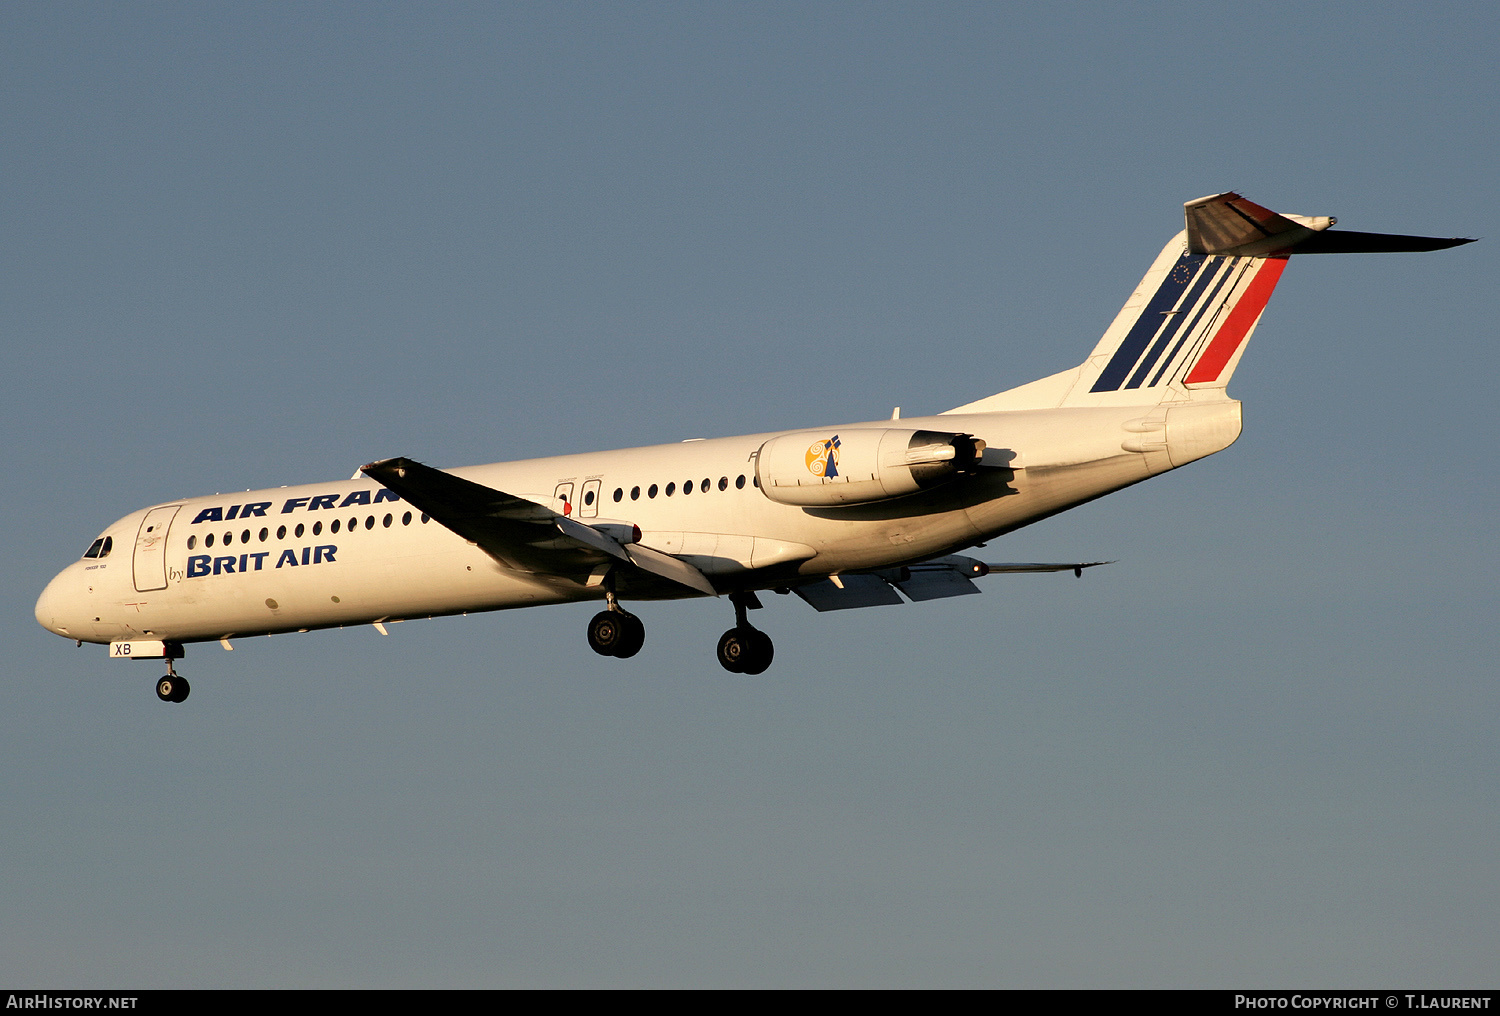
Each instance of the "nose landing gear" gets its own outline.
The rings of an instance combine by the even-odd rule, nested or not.
[[[718,643],[717,654],[720,664],[729,672],[756,675],[764,672],[770,665],[774,656],[774,646],[770,637],[749,624],[746,614],[747,608],[757,608],[761,606],[753,591],[746,593],[733,593],[729,595],[736,612],[736,626],[723,633]]]
[[[172,659],[168,656],[167,661],[168,673],[159,680],[156,685],[156,693],[158,698],[164,702],[180,703],[186,700],[190,693],[190,686],[188,681],[175,673]]]

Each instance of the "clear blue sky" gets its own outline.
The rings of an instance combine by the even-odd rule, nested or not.
[[[1028,5],[52,5],[0,9],[0,338],[8,371],[4,641],[11,647],[0,713],[0,981],[67,986],[547,986],[552,985],[1469,986],[1493,983],[1500,943],[1495,424],[1497,20],[1494,4]],[[721,672],[711,650],[733,615],[723,601],[651,605],[646,649],[632,661],[600,660],[584,645],[585,605],[254,640],[190,651],[191,702],[166,708],[150,692],[156,672],[46,634],[31,617],[36,593],[112,519],[170,497],[346,477],[359,463],[397,454],[453,465],[941,410],[1069,366],[1086,354],[1194,197],[1233,188],[1278,211],[1337,215],[1346,228],[1491,238],[1450,253],[1294,260],[1230,389],[1245,402],[1246,433],[1230,451],[991,544],[996,559],[1119,559],[1089,576],[990,578],[981,597],[819,616],[794,598],[773,597],[758,622],[778,640],[775,667],[754,680]]]

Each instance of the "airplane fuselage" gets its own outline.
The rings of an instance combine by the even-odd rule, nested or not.
[[[1153,407],[1115,407],[937,416],[820,428],[831,435],[895,429],[962,431],[985,441],[986,469],[935,488],[875,503],[814,507],[780,504],[764,495],[755,478],[755,455],[776,432],[450,469],[476,483],[558,505],[583,524],[617,522],[640,527],[640,544],[697,565],[719,592],[780,588],[818,577],[901,565],[966,548],[1173,467],[1164,427],[1141,423]],[[37,619],[51,631],[86,642],[148,639],[188,642],[602,598],[606,591],[586,574],[544,574],[508,567],[368,478],[171,501],[129,514],[104,531],[114,547],[108,557],[79,560],[56,577],[37,603]],[[696,595],[682,586],[624,582],[621,599],[657,599]],[[1238,434],[1238,403],[1225,401],[1220,410]]]

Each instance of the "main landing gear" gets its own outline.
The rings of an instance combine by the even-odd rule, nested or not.
[[[728,672],[757,675],[769,668],[774,656],[774,647],[770,637],[748,623],[746,609],[757,609],[762,606],[754,591],[729,593],[736,612],[736,625],[724,633],[718,642],[717,656],[720,663]],[[638,653],[644,644],[645,635],[643,622],[636,616],[625,611],[619,604],[612,582],[606,579],[607,609],[596,614],[588,624],[588,641],[591,648],[600,655],[629,659]]]
[[[190,686],[188,681],[175,673],[172,658],[168,656],[167,661],[168,674],[159,679],[156,685],[156,693],[159,699],[164,702],[180,703],[186,700],[190,693]]]
[[[636,616],[625,611],[620,607],[611,583],[606,590],[607,609],[594,616],[588,625],[588,639],[590,647],[601,655],[622,658],[630,658],[637,654],[644,644],[645,635],[643,622]]]
[[[762,605],[752,591],[744,593],[733,593],[729,595],[736,612],[736,626],[725,632],[720,638],[717,649],[718,660],[725,669],[733,673],[760,674],[770,666],[774,656],[774,647],[770,637],[749,624],[746,615],[747,608],[758,608]]]

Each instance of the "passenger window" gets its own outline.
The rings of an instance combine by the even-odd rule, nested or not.
[[[616,488],[613,494],[613,500],[616,502],[620,502],[623,497],[623,489],[619,488]]]
[[[638,500],[641,493],[641,488],[638,486],[633,486],[630,496],[632,501]]]
[[[700,489],[706,493],[711,489],[711,478],[704,478],[701,483]]]
[[[746,481],[745,475],[741,474],[736,479],[735,483],[736,489],[743,489]]]
[[[214,534],[210,533],[205,536],[205,540],[204,542],[205,548],[213,548],[215,539]]]
[[[187,549],[191,550],[195,549],[197,540],[196,535],[189,537],[187,541]],[[86,554],[85,556],[90,556]]]
[[[585,493],[584,502],[586,506],[592,506],[595,499],[594,491],[590,490]]]
[[[312,529],[312,534],[316,536],[320,535],[322,530],[322,523],[320,521],[314,523]]]
[[[365,528],[368,530],[373,530],[375,523],[375,517],[372,515],[367,517],[365,524]]]
[[[669,483],[666,487],[664,491],[665,496],[669,497],[673,495],[675,491],[675,483]]]
[[[241,539],[241,543],[249,543],[251,538],[251,532],[247,529],[242,532]]]
[[[420,520],[423,525],[429,522],[430,516],[425,512],[420,515]]]
[[[284,539],[287,531],[285,526],[283,525],[278,527],[276,534],[276,538],[280,540]]]
[[[685,482],[682,488],[684,495],[688,495],[692,493],[694,488],[693,481],[690,480]]]
[[[233,533],[225,533],[223,539],[223,544],[227,546],[231,545],[233,541]]]
[[[351,518],[348,523],[348,531],[353,532],[358,528],[358,518]]]
[[[389,513],[384,516],[382,526],[388,529],[392,524],[393,516]]]
[[[651,484],[647,492],[648,498],[653,499],[657,496],[658,488],[656,484]]]
[[[336,534],[340,531],[341,525],[341,520],[335,519],[330,525],[329,529],[331,534]]]
[[[412,520],[412,513],[408,511],[403,514],[401,522],[403,526],[408,526]]]
[[[304,533],[304,525],[299,523],[295,528],[294,535],[297,538],[301,538]]]
[[[259,532],[258,536],[259,542],[265,542],[268,537],[268,528],[262,528]]]

